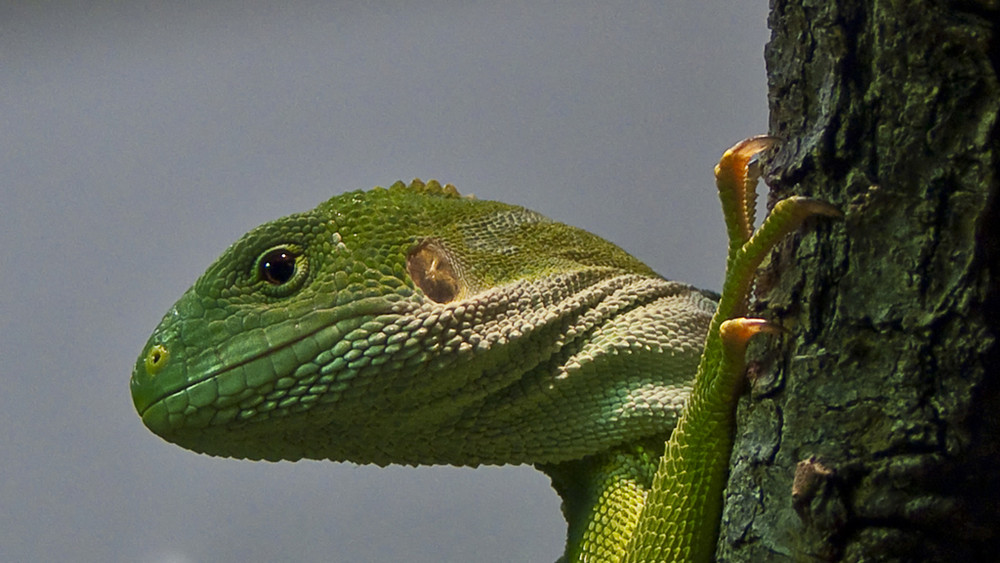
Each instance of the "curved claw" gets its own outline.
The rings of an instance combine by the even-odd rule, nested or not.
[[[746,351],[750,339],[757,334],[766,333],[777,334],[785,331],[782,327],[764,319],[739,317],[724,321],[720,326],[719,331],[723,354],[719,367],[720,372],[730,374],[724,379],[733,380],[738,377],[742,378],[746,370]]]
[[[723,322],[720,327],[720,336],[727,348],[731,347],[735,349],[745,349],[750,338],[755,335],[762,333],[768,333],[775,334],[783,332],[785,330],[778,325],[761,318],[754,318],[740,317],[738,318],[730,319]]]
[[[803,196],[792,196],[778,202],[775,207],[786,202],[794,202],[787,205],[793,205],[795,209],[791,212],[795,217],[795,221],[799,224],[809,217],[815,215],[821,215],[831,217],[842,217],[843,213],[839,209],[824,201],[809,197]]]

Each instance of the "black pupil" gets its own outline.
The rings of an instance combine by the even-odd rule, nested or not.
[[[269,252],[264,256],[260,263],[260,272],[263,279],[267,282],[273,285],[280,285],[288,282],[293,276],[295,272],[295,267],[296,255],[287,249],[277,249]]]

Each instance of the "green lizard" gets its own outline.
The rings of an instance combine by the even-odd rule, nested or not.
[[[310,211],[258,226],[230,247],[166,314],[139,357],[130,380],[134,404],[147,428],[172,443],[205,454],[260,460],[324,459],[379,464],[533,464],[552,478],[569,525],[565,560],[609,561],[708,560],[713,554],[746,339],[771,325],[758,321],[721,322],[744,314],[754,270],[775,242],[812,213],[830,213],[828,208],[800,197],[779,203],[751,241],[754,175],[746,170],[752,156],[773,142],[760,136],[743,142],[724,154],[716,175],[732,242],[722,300],[689,285],[664,279],[614,244],[521,207],[461,197],[452,186],[419,182],[339,195]]]

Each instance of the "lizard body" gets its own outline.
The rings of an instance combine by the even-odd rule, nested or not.
[[[666,280],[616,246],[596,236],[516,206],[461,197],[452,186],[416,182],[337,196],[310,211],[261,225],[232,245],[165,315],[137,362],[130,382],[135,405],[146,426],[168,441],[210,455],[269,460],[325,459],[380,464],[533,464],[551,477],[569,524],[566,560],[616,561],[646,544],[659,544],[661,499],[651,513],[645,502],[655,479],[664,480],[664,446],[692,387],[718,297],[685,284]],[[726,390],[722,409],[731,408],[732,390]],[[699,443],[697,422],[687,437]],[[719,497],[722,485],[714,493],[684,493]]]

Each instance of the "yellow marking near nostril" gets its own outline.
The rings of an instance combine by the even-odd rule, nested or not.
[[[169,359],[169,351],[163,346],[158,344],[151,347],[145,358],[145,367],[147,374],[151,376],[155,375],[165,367]]]

